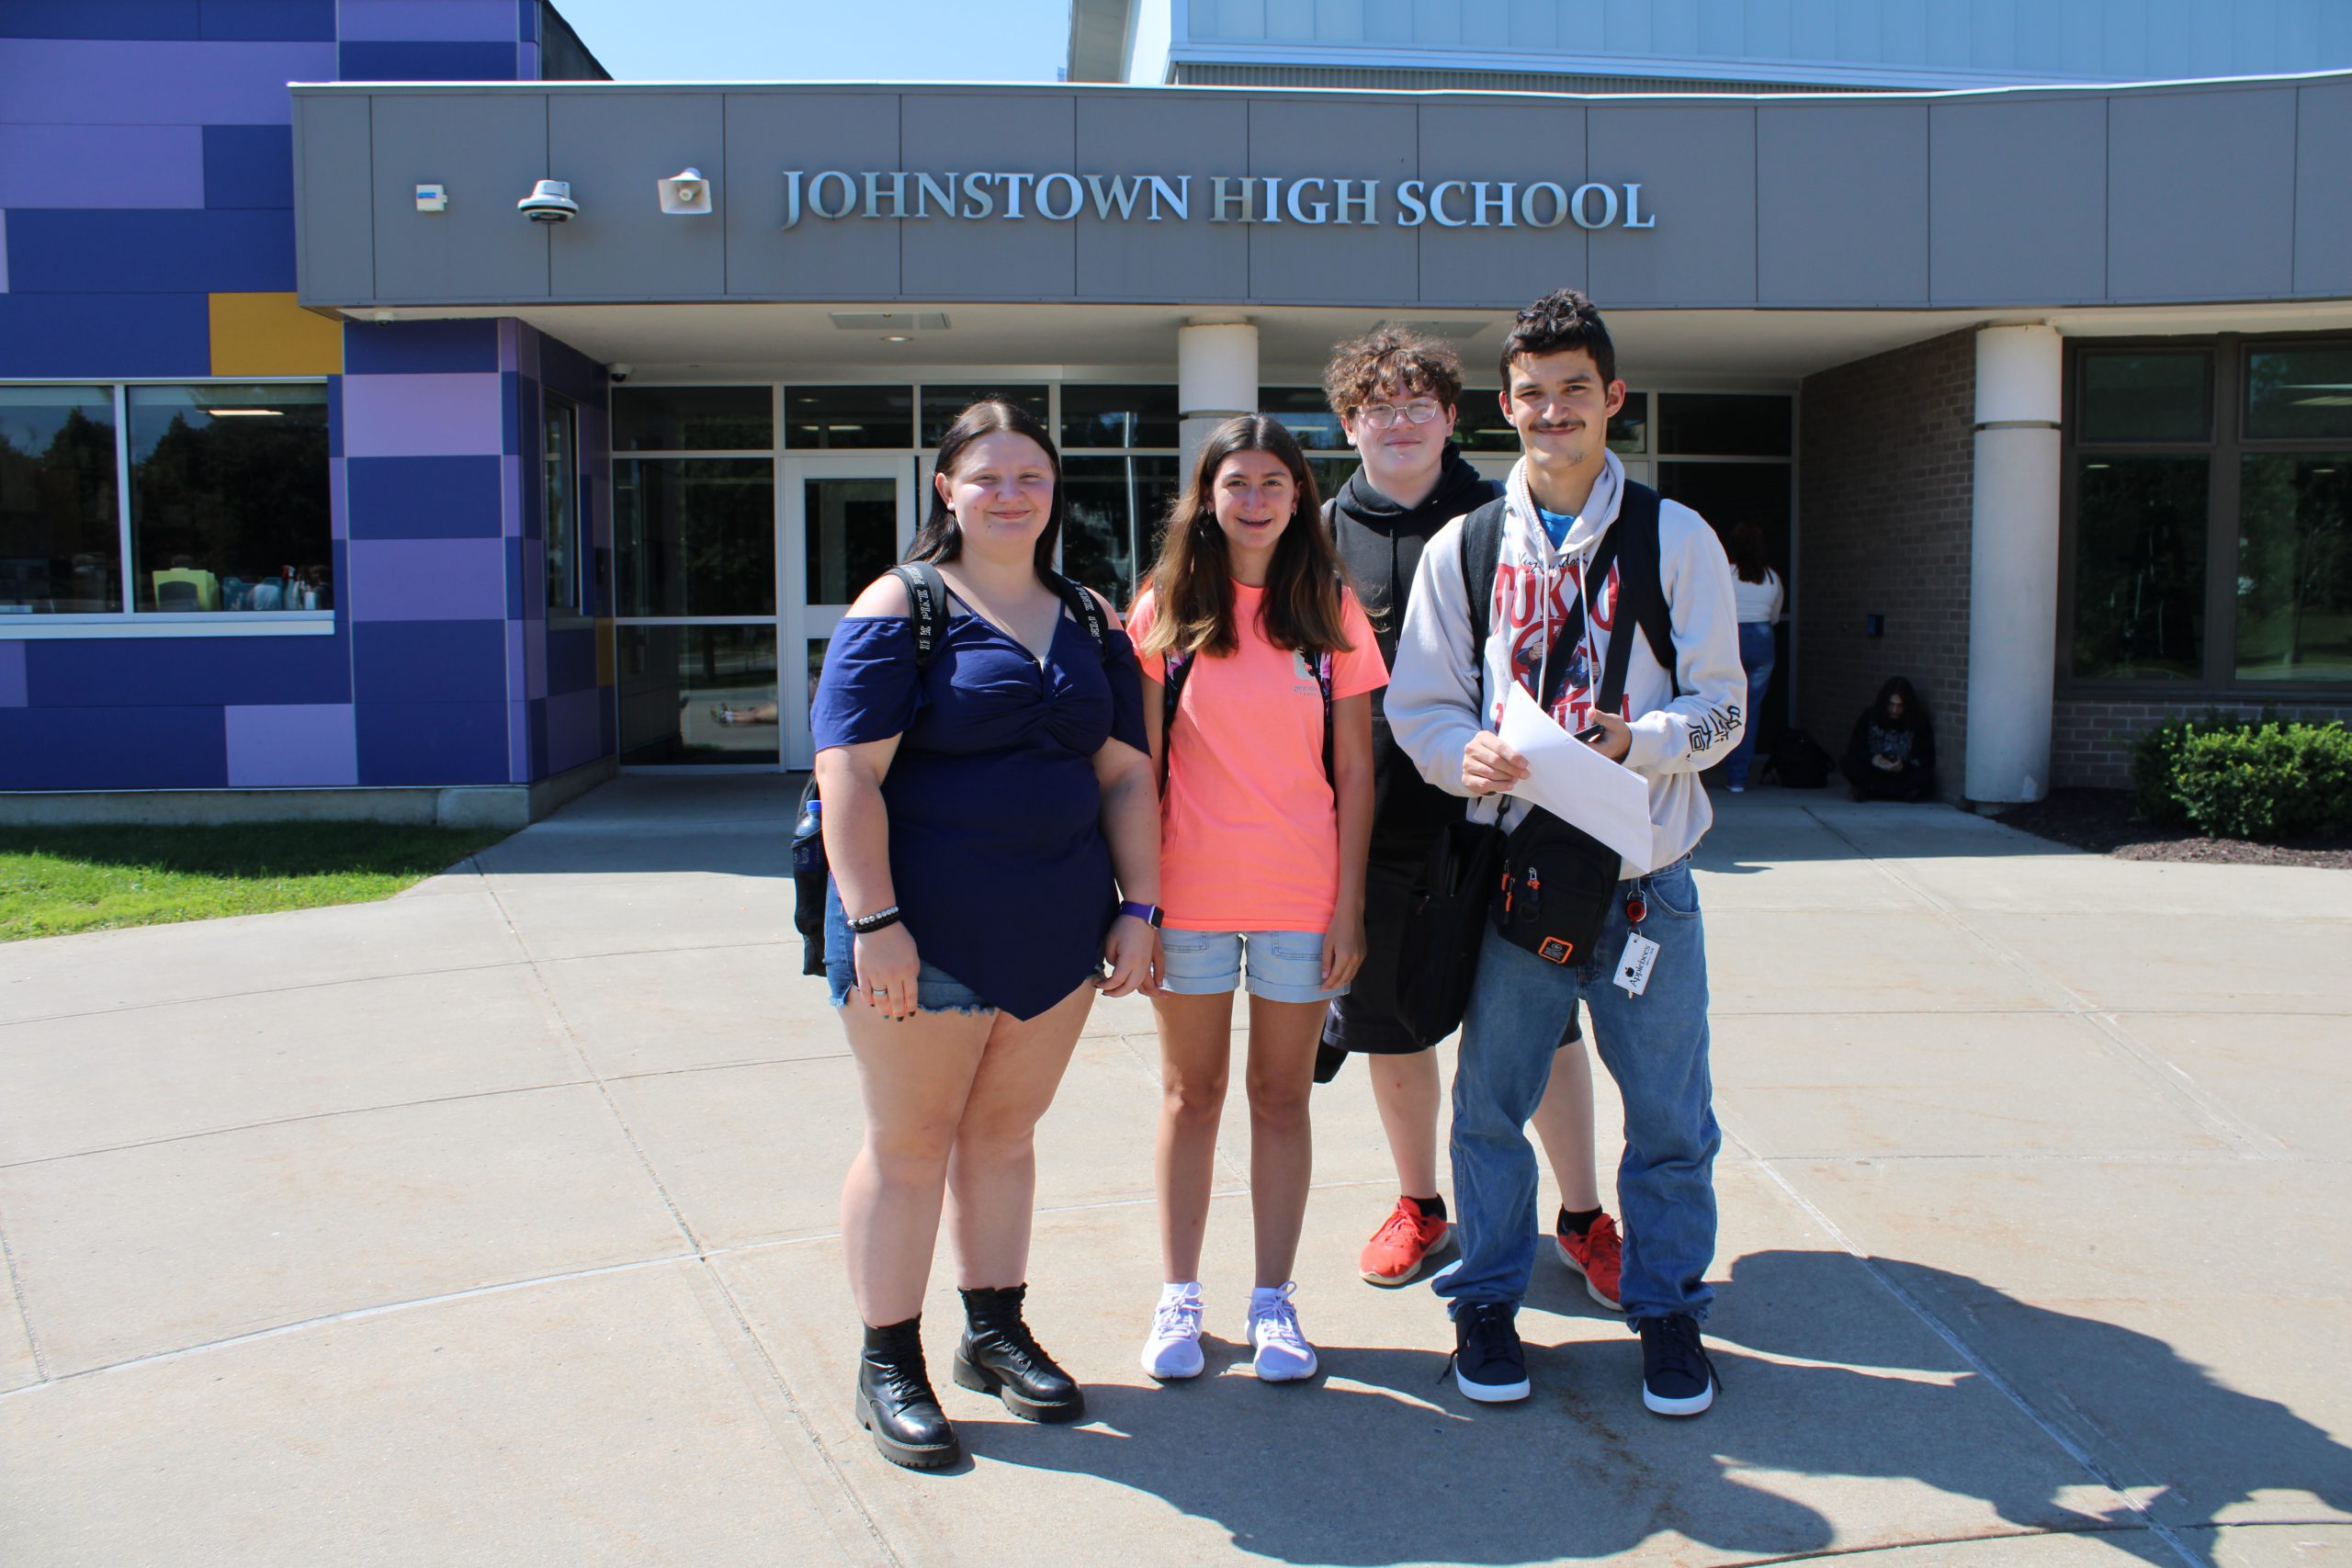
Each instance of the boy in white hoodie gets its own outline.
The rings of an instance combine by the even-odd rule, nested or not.
[[[1532,1269],[1538,1168],[1523,1128],[1543,1093],[1563,1023],[1581,998],[1590,1010],[1595,1047],[1622,1090],[1627,1145],[1618,1180],[1625,1228],[1620,1284],[1622,1306],[1644,1344],[1644,1404],[1659,1415],[1695,1416],[1712,1404],[1716,1381],[1700,1337],[1716,1227],[1712,1166],[1721,1137],[1712,1109],[1703,929],[1688,857],[1713,818],[1696,773],[1725,756],[1746,720],[1733,579],[1724,549],[1703,518],[1673,502],[1658,502],[1657,577],[1671,629],[1669,669],[1638,625],[1640,605],[1618,603],[1623,559],[1595,590],[1580,637],[1559,636],[1585,589],[1582,571],[1616,520],[1629,483],[1604,437],[1625,396],[1607,331],[1589,299],[1562,289],[1523,310],[1502,351],[1503,411],[1520,433],[1523,456],[1508,480],[1495,581],[1466,585],[1462,519],[1433,536],[1420,558],[1385,706],[1395,739],[1429,782],[1474,800],[1470,812],[1515,827],[1531,807],[1508,795],[1529,770],[1496,733],[1510,682],[1536,693],[1546,659],[1571,660],[1553,716],[1572,731],[1600,727],[1596,748],[1648,780],[1656,869],[1624,877],[1588,963],[1556,965],[1487,930],[1464,1019],[1453,1097],[1452,1156],[1461,1261],[1437,1280],[1456,1325],[1456,1385],[1485,1403],[1524,1399],[1530,1392],[1514,1318]],[[1611,637],[1634,637],[1621,712],[1594,708]],[[1617,964],[1637,938],[1657,945],[1645,986],[1635,995],[1613,983]],[[1487,643],[1473,648],[1472,592],[1488,603]]]

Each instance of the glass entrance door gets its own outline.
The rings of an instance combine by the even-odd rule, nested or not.
[[[781,548],[779,565],[785,691],[797,691],[781,714],[786,767],[803,770],[813,766],[813,744],[808,716],[829,639],[856,594],[899,559],[914,533],[915,461],[910,455],[839,453],[784,457],[780,466]]]

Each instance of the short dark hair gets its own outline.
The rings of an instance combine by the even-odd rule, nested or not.
[[[1596,305],[1579,290],[1563,288],[1541,298],[1518,312],[1515,325],[1503,343],[1498,361],[1504,390],[1510,388],[1513,361],[1522,355],[1540,355],[1581,349],[1589,353],[1604,384],[1618,379],[1613,344]]]
[[[1427,395],[1449,412],[1457,406],[1462,389],[1460,357],[1449,344],[1405,330],[1383,327],[1336,346],[1322,379],[1328,401],[1334,414],[1348,418],[1379,394],[1384,384],[1394,384],[1399,396]]]

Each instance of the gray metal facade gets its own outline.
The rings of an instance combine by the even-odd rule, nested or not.
[[[636,85],[307,86],[295,89],[301,301],[321,306],[578,303],[676,300],[1001,301],[1499,307],[1575,277],[1614,308],[2024,308],[2340,298],[2352,289],[2352,75],[2187,85],[1752,100],[1255,92],[1194,88]],[[1193,176],[1189,218],[888,218],[786,220],[786,169]],[[1653,229],[1398,226],[1398,182],[1638,183]],[[1216,176],[1381,180],[1385,220],[1377,227],[1210,221],[1206,186]],[[653,182],[690,164],[715,176],[718,213],[683,220],[656,211]],[[560,227],[524,222],[514,205],[540,176],[570,180],[582,214]],[[446,184],[447,212],[415,211],[414,185]]]

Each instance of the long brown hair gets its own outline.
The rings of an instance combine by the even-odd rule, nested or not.
[[[1258,617],[1260,631],[1276,648],[1318,653],[1349,651],[1342,621],[1340,562],[1321,524],[1318,491],[1295,439],[1283,424],[1263,414],[1230,418],[1209,434],[1189,483],[1165,522],[1148,581],[1156,610],[1137,649],[1143,655],[1229,655],[1239,647],[1227,542],[1214,511],[1215,484],[1224,460],[1240,452],[1261,451],[1275,457],[1291,472],[1297,506],[1277,542]]]
[[[1030,411],[1012,401],[989,398],[966,407],[938,445],[933,473],[953,475],[965,447],[980,438],[1000,432],[1021,434],[1034,442],[1045,453],[1054,481],[1054,494],[1046,526],[1035,545],[1034,566],[1040,579],[1051,583],[1055,576],[1053,563],[1065,512],[1059,454],[1044,422]],[[906,563],[952,561],[959,557],[963,543],[961,530],[934,482],[925,520],[903,557]]]
[[[1730,531],[1729,554],[1738,578],[1751,583],[1760,584],[1768,581],[1770,572],[1766,542],[1760,528],[1753,522],[1742,522]]]

